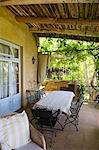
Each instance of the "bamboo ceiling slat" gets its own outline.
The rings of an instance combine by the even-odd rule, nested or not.
[[[58,6],[57,4],[53,4],[53,6],[56,16],[56,18],[60,18],[60,16]]]
[[[78,4],[79,12],[79,18],[84,18],[84,4]]]
[[[37,17],[37,12],[35,10],[33,5],[31,5],[29,6],[34,15],[33,16]]]
[[[85,9],[84,14],[85,18],[84,16],[85,19],[88,18],[88,13],[90,4],[86,3],[88,4],[85,4]]]
[[[37,17],[38,16],[38,12],[36,12],[36,10],[34,6],[35,5],[31,5],[27,7],[31,7],[30,8],[33,14],[33,16]]]
[[[65,12],[63,4],[57,4],[59,9],[60,14],[60,18],[66,18],[65,15],[66,15]]]
[[[65,4],[68,12],[68,18],[72,18],[72,16],[69,9],[68,4]]]
[[[54,29],[52,28],[54,27],[49,24],[47,24],[46,27],[52,29]]]
[[[54,29],[52,28],[54,27],[49,24],[43,24],[45,25],[41,26],[41,29],[45,29],[48,30]]]
[[[53,27],[52,28],[54,27],[53,24],[49,24]]]
[[[53,29],[53,25],[52,27],[51,24],[47,24],[47,26],[45,27],[52,29]]]
[[[8,9],[17,16],[21,15],[20,14],[20,13],[13,8],[14,7],[8,6],[7,7]]]
[[[52,15],[49,10],[49,5],[43,5],[45,10],[46,10],[48,17],[52,17]]]
[[[44,6],[38,5],[36,6],[38,6],[38,10],[42,17],[44,16],[47,17],[49,16],[49,12],[47,10],[47,6],[42,5]]]
[[[41,28],[40,25],[36,24],[35,26],[35,24],[31,24],[35,30],[37,28],[39,30]]]
[[[77,4],[68,4],[69,11],[73,19],[74,18],[78,18],[78,7],[77,9],[78,5],[78,2]],[[77,6],[76,6],[76,5],[77,5]]]
[[[83,4],[83,19],[85,19],[85,4]]]
[[[73,26],[71,25],[69,25],[68,24],[67,29],[72,30],[73,28]]]
[[[51,7],[54,5],[49,4],[49,8],[48,6],[49,9],[48,9],[51,14],[52,17],[56,18],[57,17],[54,10],[52,9],[55,7]]]
[[[31,6],[27,6],[28,9],[30,13],[30,16],[32,16],[36,17],[35,13],[33,12],[35,11],[33,11]]]
[[[56,29],[60,27],[57,25],[52,24],[52,28]]]
[[[66,29],[65,25],[61,25],[62,27],[62,29]]]
[[[33,27],[30,23],[26,23],[30,29],[31,28]]]
[[[44,8],[44,5],[42,8],[41,5],[37,5],[37,8],[42,17],[44,16],[45,17],[49,15],[46,15],[47,13]]]
[[[39,29],[42,30],[49,30],[47,31],[52,30],[46,26],[48,25],[43,24],[42,28]]]
[[[35,27],[39,26],[36,24],[36,25],[32,23],[30,24],[34,27]]]
[[[50,24],[51,28],[57,28],[52,24]]]
[[[58,24],[57,25],[57,29],[62,30],[62,26]]]
[[[54,24],[56,25],[52,24],[52,27],[58,29],[59,28],[58,24]]]
[[[92,19],[95,19],[96,17],[96,12],[98,5],[94,4],[93,6],[92,4],[91,16]]]
[[[56,18],[61,18],[61,16],[58,4],[54,4],[53,6],[52,4],[52,7],[56,16]]]
[[[29,14],[21,7],[23,6],[16,6],[16,7],[20,12],[22,16],[29,16]]]
[[[42,23],[41,28],[45,29],[43,28],[46,28],[44,24],[43,25]]]
[[[60,30],[61,28],[62,30],[62,26],[58,24]]]
[[[64,9],[65,13],[65,18],[71,18],[69,12],[67,4],[63,4]]]
[[[40,28],[44,28],[43,24],[39,24]]]
[[[67,30],[67,25],[65,23],[65,27]]]
[[[23,6],[20,7],[26,12],[26,16],[31,16],[31,12],[29,10],[28,6],[23,5]]]
[[[42,17],[44,15],[42,11],[38,5],[33,5],[34,9],[34,10],[36,13],[38,17]],[[40,10],[41,10],[41,11],[40,12]]]
[[[79,18],[79,8],[77,3],[73,3],[75,4],[72,4],[74,9],[75,14],[75,18]]]
[[[97,9],[96,14],[96,18],[98,18],[99,20],[99,3]]]
[[[55,26],[52,24],[50,24],[45,27],[49,27],[51,29],[55,29]]]
[[[43,16],[48,17],[52,16],[51,15],[48,10],[48,7],[45,5],[44,4],[42,8],[42,5],[39,5],[39,6],[41,9],[43,13]]]
[[[52,13],[49,5],[48,4],[46,5],[40,5],[43,10],[45,15],[48,17],[52,17],[53,15],[53,13]]]
[[[20,16],[23,16],[23,14],[24,13],[20,12],[19,8],[15,6],[11,6],[15,11],[19,13]]]
[[[88,15],[87,18],[91,19],[92,6],[92,4],[90,4],[89,7],[88,11]]]

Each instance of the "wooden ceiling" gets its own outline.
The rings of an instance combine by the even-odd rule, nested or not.
[[[5,6],[11,11],[15,14],[16,18],[17,21],[20,22],[26,23],[28,25],[30,32],[37,33],[38,36],[50,36],[57,35],[60,37],[75,37],[73,38],[80,37],[85,37],[90,39],[94,38],[97,42],[99,39],[99,0],[52,0],[4,0],[0,0],[0,7]]]

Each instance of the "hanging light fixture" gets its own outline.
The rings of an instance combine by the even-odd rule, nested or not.
[[[33,55],[32,60],[33,65],[35,63],[35,59]]]

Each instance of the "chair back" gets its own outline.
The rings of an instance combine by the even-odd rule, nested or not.
[[[38,125],[43,126],[47,126],[54,127],[56,123],[58,115],[59,115],[60,111],[61,110],[58,110],[53,113],[52,110],[43,109],[39,108],[35,109],[32,109],[32,113],[34,117],[37,121]]]
[[[47,119],[48,118],[52,115],[52,111],[51,110],[36,108],[38,109],[32,109],[32,113],[35,118],[38,117],[42,117]]]
[[[83,101],[80,101],[75,104],[76,105],[71,112],[71,115],[75,117],[73,118],[77,118],[78,115],[80,110],[83,103]]]
[[[31,95],[27,97],[27,101],[28,99],[29,104],[34,103],[36,102],[35,95]]]

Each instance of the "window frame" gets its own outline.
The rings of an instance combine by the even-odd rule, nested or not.
[[[3,61],[8,62],[8,68],[9,66],[8,71],[9,71],[8,75],[9,77],[8,78],[9,82],[9,86],[11,84],[12,86],[11,81],[12,83],[11,78],[11,70],[10,72],[12,64],[14,63],[18,63],[19,67],[19,93],[13,94],[16,95],[20,93],[21,93],[21,69],[20,68],[21,64],[19,63],[21,63],[20,54],[20,46],[17,45],[2,39],[0,39],[0,44],[2,44],[8,46],[9,46],[10,49],[12,54],[14,53],[12,52],[14,47],[16,49],[18,50],[18,58],[15,58],[13,55],[9,54],[11,55],[8,54],[0,53],[0,61]],[[11,92],[11,88],[9,88],[9,94],[8,98],[12,97],[13,95]],[[2,100],[6,98],[8,97],[6,97],[4,98],[0,98],[0,100]]]

